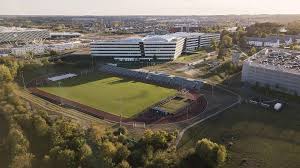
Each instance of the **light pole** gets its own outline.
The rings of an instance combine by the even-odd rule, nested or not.
[[[26,90],[26,88],[24,76],[23,71],[21,71],[21,75],[23,84],[24,90]]]
[[[62,97],[60,95],[60,104],[63,105]],[[58,82],[59,88],[61,88],[61,81]]]
[[[212,97],[214,97],[214,87],[212,83],[211,87],[212,85]]]
[[[121,113],[120,116],[120,127],[122,124],[122,117],[123,113],[121,109],[122,107],[122,98],[119,99],[120,113]]]

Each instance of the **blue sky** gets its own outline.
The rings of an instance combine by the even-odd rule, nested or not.
[[[32,15],[203,15],[226,14],[300,14],[300,0],[221,0],[0,0],[0,14],[15,15],[27,14]]]

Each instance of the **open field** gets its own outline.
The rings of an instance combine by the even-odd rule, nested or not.
[[[226,163],[223,167],[228,168],[236,167],[249,168],[256,167],[273,168],[277,167],[284,168],[296,168],[300,167],[300,162],[299,158],[300,152],[300,119],[299,104],[295,103],[290,105],[280,113],[265,110],[265,109],[248,104],[243,104],[218,116],[214,119],[211,119],[188,130],[184,135],[182,140],[179,145],[179,152],[183,153],[191,147],[195,145],[196,141],[202,138],[209,138],[212,140],[227,146],[229,153],[228,161]],[[228,146],[229,143],[233,143],[231,147]]]
[[[175,60],[175,62],[182,63],[188,63],[202,59],[203,59],[207,58],[208,54],[207,56],[207,52],[203,51],[198,51],[200,52],[197,52],[193,54],[186,55],[182,55]]]
[[[107,112],[120,116],[121,115],[127,118],[133,117],[142,111],[146,108],[162,100],[163,99],[176,94],[177,90],[160,87],[155,85],[147,84],[126,79],[120,77],[116,77],[108,75],[100,74],[90,74],[87,76],[81,76],[61,81],[61,86],[60,88],[57,82],[53,82],[47,86],[42,87],[38,88],[47,92],[82,104]]]

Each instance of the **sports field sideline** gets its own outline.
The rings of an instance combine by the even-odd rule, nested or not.
[[[39,89],[47,92],[79,103],[84,104],[97,109],[114,114],[119,116],[121,115],[124,117],[129,118],[134,116],[148,107],[168,97],[176,94],[178,92],[176,90],[153,85],[135,81],[123,78],[104,74],[96,73],[91,74],[77,77],[60,81],[61,88],[57,82],[52,82],[47,86],[39,87]]]

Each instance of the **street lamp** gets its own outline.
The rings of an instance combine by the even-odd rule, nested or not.
[[[60,104],[63,105],[62,97],[60,95]],[[63,82],[59,81],[58,82],[59,88],[61,88],[61,83]]]

